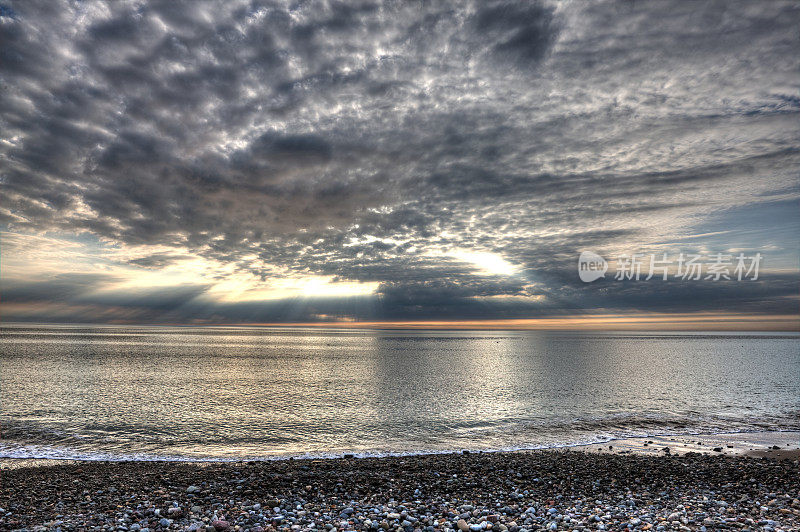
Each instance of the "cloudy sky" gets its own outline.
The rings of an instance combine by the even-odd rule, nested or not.
[[[761,327],[798,328],[800,281],[800,10],[798,2],[529,2],[468,2],[154,1],[0,1],[0,191],[2,319],[8,321],[183,323],[426,322],[591,319],[659,317],[704,324],[745,319]],[[622,254],[762,255],[758,280],[613,279]],[[587,284],[578,279],[577,256],[588,249],[610,260],[606,277]]]

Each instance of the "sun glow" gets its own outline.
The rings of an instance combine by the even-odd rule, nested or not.
[[[476,252],[464,250],[459,250],[449,255],[460,261],[474,265],[482,273],[493,275],[502,275],[509,276],[519,273],[520,267],[507,261],[501,256],[497,254],[488,252]]]
[[[376,293],[378,282],[361,282],[336,280],[333,276],[278,277],[256,282],[251,276],[243,276],[237,279],[229,279],[214,286],[210,292],[221,301],[249,301],[306,298],[351,297],[364,296]]]

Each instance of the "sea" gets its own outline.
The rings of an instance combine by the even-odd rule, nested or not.
[[[375,456],[471,450],[484,451],[570,447],[631,437],[800,430],[800,335],[792,333],[612,333],[513,331],[372,330],[313,328],[17,325],[0,325],[0,458],[221,461],[264,460],[297,457]]]

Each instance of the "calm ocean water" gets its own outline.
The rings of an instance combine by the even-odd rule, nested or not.
[[[294,456],[550,447],[602,441],[618,437],[666,434],[800,429],[800,336],[793,334],[605,334],[484,331],[360,331],[300,329],[30,326],[4,326],[0,331],[0,457],[243,459]]]

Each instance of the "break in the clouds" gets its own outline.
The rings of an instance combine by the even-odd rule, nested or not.
[[[800,165],[800,6],[795,2],[520,2],[19,1],[0,0],[0,159],[4,319],[253,322],[364,319],[514,318],[601,312],[741,312],[797,315]],[[754,283],[580,283],[575,267],[578,254],[586,248],[608,256],[634,252],[763,253],[763,276]]]

